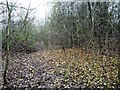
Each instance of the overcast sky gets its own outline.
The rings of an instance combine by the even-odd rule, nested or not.
[[[22,6],[28,8],[28,7],[30,3],[30,8],[35,8],[34,11],[34,13],[37,18],[37,19],[42,20],[44,20],[46,16],[47,18],[50,14],[50,12],[52,5],[53,4],[49,4],[54,0],[8,0],[8,2],[13,2],[13,3],[17,2],[17,5]],[[6,0],[0,0],[0,2],[6,2]]]
[[[22,3],[20,4],[24,6],[24,7],[28,7],[28,6],[30,2],[30,7],[33,8],[35,8],[36,16],[41,19],[43,18],[44,20],[45,16],[49,16],[50,8],[51,8],[51,4],[48,4],[53,0],[17,0],[18,3]],[[14,0],[14,1],[15,1],[16,0]]]

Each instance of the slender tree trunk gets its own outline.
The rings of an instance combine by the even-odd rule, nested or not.
[[[6,77],[8,68],[9,60],[9,58],[10,54],[9,56],[10,46],[10,25],[11,13],[12,9],[11,11],[10,9],[7,1],[8,16],[8,24],[7,22],[8,26],[7,31],[6,35],[8,35],[6,37],[7,45],[6,58],[4,59],[5,61],[5,66],[3,76],[3,81],[4,79],[3,83],[3,85],[4,87],[7,83]]]
[[[92,25],[92,16],[91,9],[91,5],[89,1],[88,3],[88,7],[89,15],[91,23]]]

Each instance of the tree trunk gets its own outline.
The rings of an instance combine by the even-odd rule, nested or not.
[[[10,47],[10,29],[11,31],[10,24],[11,16],[12,8],[11,10],[7,1],[8,16],[8,21],[7,25],[8,23],[7,33],[5,34],[7,34],[6,38],[7,36],[6,40],[7,38],[6,42],[7,40],[7,45],[6,58],[4,59],[5,61],[5,66],[3,76],[3,85],[4,87],[7,83],[6,77],[8,68],[9,60],[9,55],[10,57],[9,53],[10,49],[9,51]]]

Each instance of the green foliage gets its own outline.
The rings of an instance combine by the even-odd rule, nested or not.
[[[10,22],[10,24],[11,28],[9,37],[10,43],[9,42],[10,49],[9,47],[10,51],[16,51],[14,52],[19,51],[17,52],[21,51],[22,48],[23,51],[27,51],[25,50],[30,51],[35,50],[35,46],[34,45],[37,41],[39,37],[38,36],[38,32],[36,26],[33,22],[33,19],[32,19],[27,16],[24,20],[22,18],[16,21],[13,20],[15,19],[11,19]],[[7,41],[7,36],[6,31],[7,33],[7,28],[3,30],[2,33],[2,47],[3,51],[6,51],[7,49],[7,43],[6,39]],[[14,21],[14,23],[11,22]],[[15,26],[14,24],[15,23]]]

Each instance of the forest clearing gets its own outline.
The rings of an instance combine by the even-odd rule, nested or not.
[[[17,2],[14,0],[1,0],[0,3],[0,89],[5,90],[28,90],[51,89],[74,89],[78,88],[87,89],[103,89],[105,90],[109,88],[115,90],[120,88],[120,0],[114,0],[114,2],[110,0],[106,1],[100,0],[87,0],[89,1],[75,0],[68,1],[60,0],[56,1],[52,0],[37,0],[39,1],[31,0],[18,0]]]

